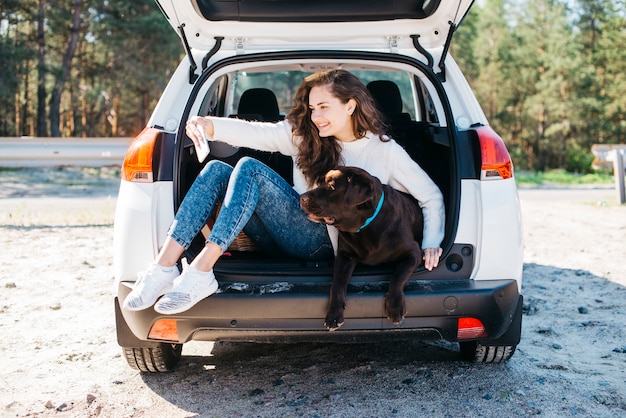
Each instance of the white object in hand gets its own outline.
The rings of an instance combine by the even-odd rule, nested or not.
[[[204,130],[201,126],[197,125],[196,124],[196,128],[199,132],[201,136],[201,139],[196,147],[196,153],[198,162],[202,163],[210,153],[209,142]]]

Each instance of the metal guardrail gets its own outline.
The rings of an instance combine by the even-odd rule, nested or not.
[[[6,137],[0,139],[0,167],[39,167],[62,166],[93,166],[122,165],[126,153],[133,138],[60,138]]]

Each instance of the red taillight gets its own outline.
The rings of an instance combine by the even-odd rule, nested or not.
[[[513,177],[513,165],[509,154],[503,141],[499,135],[488,126],[483,126],[476,129],[478,135],[481,151],[482,162],[481,169],[481,180],[506,179]]]
[[[479,319],[473,318],[458,318],[458,322],[457,339],[460,340],[473,339],[486,337],[487,335],[486,331],[483,324]]]
[[[145,128],[133,141],[129,147],[124,160],[122,170],[122,179],[134,182],[153,182],[153,167],[152,163],[155,144],[160,131],[153,128]]]

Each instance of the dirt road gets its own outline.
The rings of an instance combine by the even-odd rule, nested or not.
[[[461,361],[454,345],[439,343],[310,344],[280,345],[189,343],[183,350],[184,357],[174,374],[143,375],[129,368],[116,344],[113,313],[112,224],[117,184],[115,172],[79,171],[39,172],[0,171],[0,334],[3,338],[0,375],[0,416],[121,417],[266,417],[289,416],[318,417],[463,417],[478,416],[613,417],[626,415],[626,206],[616,206],[613,189],[524,189],[520,191],[525,235],[525,310],[522,341],[511,361],[502,365],[475,365]]]

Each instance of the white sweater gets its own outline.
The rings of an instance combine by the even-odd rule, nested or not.
[[[378,136],[368,132],[367,137],[351,142],[340,142],[342,149],[341,155],[343,165],[360,167],[395,189],[412,195],[422,208],[424,220],[423,248],[439,248],[444,237],[445,211],[442,193],[436,185],[425,172],[406,152],[401,146],[394,141],[382,142]],[[214,125],[214,140],[225,142],[236,147],[247,147],[263,151],[278,152],[294,159],[293,170],[294,189],[300,194],[310,189],[302,172],[296,164],[298,152],[297,142],[302,138],[293,136],[291,126],[286,120],[278,123],[252,122],[229,118],[211,118]],[[338,233],[335,227],[329,227],[329,235],[336,251]]]

